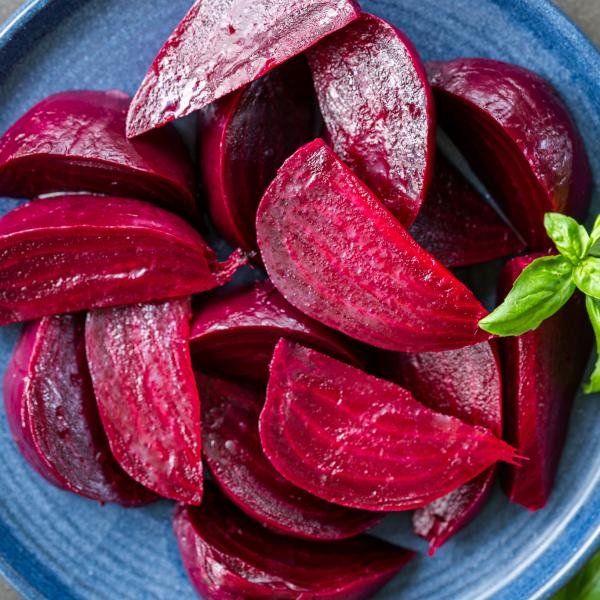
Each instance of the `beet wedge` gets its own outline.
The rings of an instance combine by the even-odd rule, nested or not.
[[[411,234],[418,243],[448,268],[465,267],[517,254],[525,249],[524,244],[495,211],[479,194],[463,175],[438,151],[433,179],[429,192],[417,218],[409,230]]]
[[[225,499],[208,484],[202,507],[178,507],[174,517],[174,527],[183,563],[192,582],[202,597],[207,599],[262,598],[292,599],[355,600],[368,598],[386,583],[413,557],[414,553],[368,536],[361,536],[348,540],[329,542],[317,542],[290,538],[271,532],[245,515]]]
[[[505,436],[527,460],[520,469],[506,468],[502,474],[504,489],[510,500],[534,511],[545,506],[551,493],[565,440],[571,409],[591,352],[593,339],[582,295],[576,294],[556,315],[545,321],[535,330],[516,337],[500,338],[500,345],[504,370],[505,392]],[[506,295],[521,272],[537,255],[531,255],[513,259],[507,263],[501,276],[500,293],[502,297]]]
[[[435,141],[434,102],[427,79],[427,75],[416,50],[408,38],[391,24],[376,16],[363,13],[358,20],[320,42],[308,54],[319,102],[333,149],[379,197],[390,211],[407,227],[414,221],[425,198],[432,174]]]
[[[22,454],[39,474],[54,485],[84,497],[103,503],[114,502],[126,506],[138,506],[153,501],[157,497],[129,477],[121,468],[112,455],[99,416],[86,359],[84,333],[85,316],[81,315],[63,315],[45,318],[29,324],[24,331],[15,349],[4,379],[4,397],[8,422],[14,438]]]
[[[146,199],[182,213],[191,214],[195,212],[194,171],[188,151],[174,129],[164,128],[136,141],[126,140],[125,126],[130,97],[120,91],[70,91],[52,95],[38,103],[15,123],[0,140],[0,195],[27,198],[58,192],[90,192]]]
[[[567,109],[552,86],[539,76],[518,66],[488,59],[474,58],[430,63],[428,67],[436,98],[439,121],[467,159],[531,248],[545,250],[551,246],[542,222],[545,212],[563,212],[579,218],[586,214],[591,189],[591,174],[583,142]]]
[[[325,500],[352,508],[376,511],[398,511],[420,508],[445,495],[471,480],[497,461],[515,462],[515,450],[482,427],[468,425],[456,418],[438,413],[417,402],[409,392],[396,384],[374,377],[310,349],[282,340],[276,348],[272,362],[266,402],[260,417],[260,438],[266,455],[281,475],[297,486]]]
[[[222,491],[241,509],[251,517],[274,531],[300,538],[320,540],[334,540],[352,537],[377,524],[382,519],[380,514],[353,510],[334,505],[310,495],[291,484],[276,471],[263,453],[258,432],[258,418],[264,402],[264,395],[252,389],[219,379],[198,375],[198,382],[203,404],[203,454],[214,479]]]
[[[132,101],[128,116],[127,131],[129,137],[136,136],[196,111],[251,82],[293,57],[300,54],[325,36],[343,27],[358,17],[359,9],[353,0],[260,0],[250,3],[243,0],[197,0],[159,52]]]
[[[179,217],[144,202],[127,199],[80,195],[72,195],[37,200],[12,211],[0,219],[0,325],[91,308],[157,300],[184,296],[214,288],[226,282],[243,261],[237,254],[225,263],[218,263],[212,251],[197,232]]]
[[[385,349],[401,351],[439,351],[475,344],[489,338],[476,324],[487,313],[470,291],[436,260],[421,248],[383,205],[321,140],[315,140],[299,150],[285,162],[262,199],[257,216],[258,241],[264,263],[274,285],[293,306],[320,322],[362,342]]]
[[[202,497],[203,481],[200,402],[190,359],[188,340],[191,315],[190,299],[182,299],[153,304],[143,304],[89,311],[86,324],[86,346],[89,365],[100,414],[113,454],[131,477],[162,496],[189,504],[199,504]]]
[[[269,366],[276,343],[283,337],[300,342],[310,347],[314,347],[352,364],[361,365],[362,361],[349,342],[338,334],[306,316],[289,304],[269,282],[260,282],[209,299],[201,304],[195,312],[190,339],[194,365],[201,370],[243,380],[266,383],[269,375]]]

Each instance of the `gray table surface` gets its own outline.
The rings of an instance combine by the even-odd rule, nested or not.
[[[556,0],[556,3],[578,23],[578,24],[597,45],[600,46],[600,0]],[[10,14],[22,4],[24,0],[0,0],[0,22],[7,18]],[[20,596],[15,592],[0,577],[0,600],[19,600]]]

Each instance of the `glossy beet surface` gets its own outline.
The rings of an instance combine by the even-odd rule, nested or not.
[[[477,343],[490,337],[478,329],[477,322],[487,313],[470,291],[436,260],[422,249],[383,205],[320,139],[301,148],[286,161],[261,201],[257,217],[258,241],[264,263],[273,283],[290,303],[320,322],[368,344],[390,350],[411,351],[445,350]]]
[[[159,52],[134,98],[129,111],[127,130],[130,137],[138,135],[193,112],[257,79],[282,63],[301,53],[325,36],[355,20],[359,13],[357,5],[351,0],[257,0],[249,4],[243,0],[197,0]]]
[[[190,359],[188,343],[191,309],[189,299],[89,311],[86,324],[86,346],[90,369],[102,421],[114,455],[131,477],[162,496],[189,504],[199,504],[202,498],[203,476],[201,449],[200,403]]]
[[[432,173],[435,138],[434,107],[426,73],[416,50],[408,38],[391,24],[376,16],[363,14],[357,21],[322,41],[308,53],[321,109],[326,124],[329,138],[335,151],[378,196],[400,221],[407,226],[413,222],[425,197]]]
[[[50,317],[29,324],[25,329],[11,359],[4,381],[4,397],[8,421],[14,438],[22,454],[40,474],[53,484],[82,496],[101,502],[114,502],[127,506],[138,506],[153,501],[154,495],[128,477],[112,456],[99,416],[86,359],[84,336],[84,315],[63,315]]]
[[[436,158],[435,171],[428,195],[415,221],[409,231],[418,243],[448,268],[464,267],[489,261],[506,256],[516,254],[524,249],[524,245],[512,230],[455,167],[438,151]]]
[[[536,330],[517,337],[500,339],[504,371],[505,391],[505,437],[527,459],[520,469],[508,468],[504,471],[503,486],[510,499],[532,510],[542,509],[550,496],[563,447],[572,406],[591,352],[592,335],[582,295],[577,292],[575,296],[555,315],[541,324]],[[501,277],[501,295],[508,293],[517,277],[535,256],[526,256],[513,259],[507,263]]]
[[[468,425],[453,417],[436,412],[417,402],[409,392],[396,384],[374,377],[310,349],[282,340],[275,349],[265,406],[260,417],[260,435],[264,451],[277,470],[292,483],[326,500],[350,507],[378,511],[399,511],[423,507],[469,481],[499,460],[514,462],[515,450],[482,427]]]
[[[12,211],[0,219],[0,325],[61,313],[91,308],[184,296],[216,287],[226,282],[242,261],[237,255],[225,263],[218,263],[212,251],[197,232],[183,220],[168,212],[141,201],[97,196],[74,195],[37,200]]]
[[[289,304],[269,282],[258,282],[249,287],[245,287],[211,298],[200,304],[194,315],[190,340],[193,359],[197,368],[224,376],[265,383],[268,379],[269,366],[276,343],[283,337],[297,341],[354,364],[360,364],[361,360],[340,335],[306,316]]]
[[[296,58],[284,64],[253,83],[209,106],[200,115],[200,164],[211,217],[218,231],[230,244],[249,250],[256,250],[255,217],[260,198],[281,164],[299,147],[316,136],[319,119],[310,71],[304,58]]]
[[[360,536],[350,540],[321,542],[293,539],[271,532],[246,516],[208,485],[204,500],[199,508],[179,507],[174,516],[174,527],[184,565],[198,592],[206,599],[233,600],[244,598],[261,599],[299,599],[356,600],[368,598],[394,576],[412,557],[414,553],[367,536]]]
[[[550,245],[543,226],[543,216],[546,211],[563,212],[581,218],[586,215],[591,184],[590,168],[583,143],[566,107],[550,84],[537,75],[519,66],[492,60],[475,58],[429,63],[430,79],[435,92],[440,126],[447,131],[531,247],[535,249],[546,249]]]
[[[52,95],[35,105],[10,128],[0,140],[0,195],[30,198],[54,192],[82,191],[135,197],[152,201],[179,212],[193,213],[195,209],[195,195],[193,169],[188,152],[175,130],[167,127],[135,141],[126,140],[125,125],[130,97],[120,91],[70,91]]]

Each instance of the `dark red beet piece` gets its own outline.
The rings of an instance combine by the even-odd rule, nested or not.
[[[223,492],[248,515],[273,530],[296,537],[319,540],[333,540],[353,537],[379,522],[382,515],[340,507],[310,495],[290,483],[277,472],[263,453],[258,432],[258,418],[264,402],[264,394],[236,384],[198,374],[197,378],[203,404],[203,451],[206,462],[215,480]]]
[[[362,361],[341,336],[306,316],[289,304],[269,282],[260,282],[248,287],[237,289],[225,295],[216,296],[202,303],[195,313],[190,339],[193,359],[196,367],[209,372],[256,382],[267,382],[269,373],[269,366],[276,343],[283,337],[300,342],[351,363],[360,365]]]
[[[162,496],[189,504],[199,504],[202,498],[203,478],[201,449],[200,402],[190,359],[188,340],[191,315],[190,300],[186,299],[89,311],[86,324],[86,345],[91,375],[102,421],[114,456],[131,477]]]
[[[545,506],[551,493],[564,443],[572,406],[592,349],[592,334],[586,313],[583,296],[577,293],[557,314],[543,322],[537,329],[517,337],[504,338],[500,340],[505,382],[505,438],[518,448],[519,454],[527,458],[520,469],[506,469],[503,474],[503,487],[511,500],[533,511]],[[525,256],[509,260],[501,276],[500,293],[506,295],[521,272],[536,256]]]
[[[349,540],[325,542],[292,539],[270,531],[249,518],[216,492],[211,486],[207,486],[203,504],[198,508],[178,507],[174,517],[174,528],[183,562],[192,582],[202,597],[208,600],[266,599],[291,600],[297,599],[356,600],[367,599],[386,583],[413,557],[414,553],[368,536],[360,536]]]
[[[438,152],[436,158],[435,172],[429,192],[417,218],[409,230],[417,242],[447,267],[453,268],[473,265],[516,254],[524,250],[524,245],[510,228],[455,167]]]
[[[515,460],[514,449],[482,427],[468,425],[456,418],[438,413],[417,402],[409,392],[396,384],[374,377],[310,349],[282,340],[275,349],[265,406],[260,417],[260,435],[265,454],[282,475],[297,486],[323,499],[348,507],[376,511],[398,511],[420,508],[458,488],[478,475],[499,460],[510,462]]]
[[[335,155],[321,140],[315,140],[299,150],[285,162],[262,199],[257,216],[258,241],[264,263],[275,286],[292,305],[326,325],[373,346],[400,351],[436,351],[471,345],[489,338],[476,324],[487,313],[470,291],[436,260],[421,248],[376,197]]]
[[[304,58],[300,57],[288,62],[243,89],[231,94],[210,106],[200,114],[200,164],[212,219],[219,233],[232,245],[247,250],[256,250],[255,216],[260,199],[282,163],[299,147],[312,139],[317,132],[318,113],[310,71]]]
[[[408,38],[394,26],[378,17],[364,13],[358,20],[322,41],[308,53],[321,109],[333,149],[382,200],[388,209],[407,227],[413,222],[426,195],[432,174],[435,143],[434,102],[427,79],[427,75],[416,50]]]
[[[430,79],[435,92],[440,123],[470,162],[481,179],[532,248],[545,250],[550,244],[543,225],[543,214],[550,211],[566,213],[579,218],[584,216],[588,206],[591,183],[590,169],[583,142],[567,109],[552,86],[539,76],[518,66],[488,59],[475,58],[429,63]]]
[[[89,308],[125,304],[184,296],[214,288],[226,282],[243,261],[238,254],[225,263],[218,263],[212,251],[197,232],[187,223],[173,214],[141,201],[97,196],[74,195],[37,200],[12,211],[0,219],[0,325]]]
[[[191,113],[259,78],[280,64],[301,53],[327,35],[355,20],[359,14],[358,6],[351,0],[259,0],[249,3],[244,0],[197,0],[159,52],[134,98],[130,108],[127,126],[128,137],[133,137]]]
[[[130,141],[126,138],[125,129],[126,117],[131,98],[120,91],[70,91],[52,95],[38,103],[15,123],[0,140],[0,195],[28,198],[55,192],[82,191],[134,197],[159,203],[165,207],[189,214],[195,211],[194,173],[189,154],[174,128],[164,128],[138,140]]]
[[[15,349],[4,379],[4,396],[7,417],[11,431],[22,454],[40,475],[56,486],[102,503],[114,502],[127,506],[139,506],[155,500],[155,496],[126,475],[112,455],[99,416],[86,359],[84,337],[84,317],[80,315],[63,315],[45,318],[29,324],[24,331]]]

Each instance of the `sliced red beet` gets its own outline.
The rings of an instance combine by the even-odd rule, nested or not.
[[[243,261],[238,254],[225,263],[218,263],[212,251],[197,232],[179,217],[145,202],[127,199],[96,196],[74,195],[37,200],[12,211],[0,219],[0,325],[83,309],[179,297],[214,288],[226,282]]]
[[[203,478],[201,448],[200,403],[190,359],[188,340],[191,315],[190,300],[186,299],[89,311],[86,324],[86,346],[90,370],[101,417],[113,454],[128,474],[148,488],[165,497],[189,504],[199,504],[202,498]]]
[[[192,582],[203,598],[229,600],[245,598],[291,600],[304,598],[330,600],[356,600],[368,598],[386,583],[413,557],[414,553],[368,536],[361,536],[348,540],[329,542],[319,542],[289,538],[270,531],[249,518],[216,492],[211,486],[207,486],[204,500],[200,508],[178,507],[174,517],[174,528],[183,562]]]
[[[292,305],[326,325],[373,346],[400,351],[436,351],[471,345],[489,338],[476,324],[487,313],[470,291],[436,260],[421,248],[376,197],[336,156],[320,139],[303,147],[285,162],[262,199],[257,216],[258,241],[264,263],[275,286]]]
[[[38,103],[15,123],[0,140],[0,195],[27,198],[55,192],[82,191],[147,199],[180,212],[193,213],[195,209],[194,175],[190,157],[182,141],[174,129],[165,128],[135,141],[127,140],[125,132],[126,117],[131,98],[120,91],[70,91],[52,95]]]
[[[417,242],[447,267],[453,268],[473,265],[516,254],[524,250],[524,245],[510,228],[458,170],[438,152],[436,158],[435,172],[429,192],[417,218],[409,230]]]
[[[468,425],[456,418],[436,412],[417,402],[409,392],[396,384],[374,377],[310,349],[282,340],[275,349],[265,405],[260,417],[260,436],[265,453],[280,474],[299,487],[323,499],[348,507],[376,511],[398,511],[420,508],[445,495],[472,479],[499,460],[510,462],[515,460],[515,450],[482,427]]]
[[[290,305],[277,291],[270,282],[260,282],[248,287],[237,289],[227,294],[213,297],[201,304],[194,317],[190,339],[193,359],[196,367],[209,372],[256,382],[267,382],[269,373],[269,366],[276,343],[283,337],[297,341],[354,364],[361,364],[361,360],[350,347],[349,343],[335,332],[314,321]]]
[[[7,417],[11,431],[22,453],[35,470],[54,485],[99,502],[114,502],[127,506],[139,506],[154,500],[155,496],[126,475],[112,455],[100,420],[86,360],[84,336],[84,317],[80,315],[51,316],[29,324],[24,331],[11,359],[4,379],[4,396]]]
[[[230,244],[249,250],[256,250],[255,216],[262,195],[283,162],[299,147],[312,139],[317,132],[318,112],[310,71],[304,57],[299,57],[288,62],[246,87],[214,103],[200,114],[200,164],[212,219],[218,231]]]
[[[543,322],[537,329],[520,336],[500,339],[505,381],[505,435],[507,440],[518,448],[519,453],[527,459],[520,469],[509,468],[504,471],[503,486],[510,500],[534,511],[544,507],[551,493],[564,443],[573,402],[582,379],[592,346],[592,332],[587,318],[583,296],[577,293],[557,314]],[[536,256],[523,256],[507,262],[501,277],[500,291],[503,296],[507,294],[518,275]]]
[[[427,193],[432,174],[435,144],[434,103],[427,79],[427,75],[416,50],[408,38],[394,26],[380,18],[369,14],[362,14],[358,20],[322,41],[308,53],[321,109],[333,149],[379,197],[390,211],[407,227],[413,222]]]
[[[258,418],[264,402],[264,394],[224,380],[198,375],[198,382],[203,404],[203,451],[206,463],[220,488],[233,502],[247,514],[269,528],[284,534],[302,538],[320,540],[332,540],[348,538],[364,531],[382,520],[378,514],[344,508],[324,501],[304,492],[279,475],[263,453],[258,432]]]
[[[352,0],[259,0],[249,3],[244,0],[197,0],[159,52],[135,96],[130,108],[127,127],[129,138],[138,135],[193,112],[257,79],[279,65],[301,53],[327,35],[343,27],[359,16],[359,8]]]
[[[584,216],[588,206],[591,184],[590,168],[583,143],[567,109],[552,86],[539,76],[521,67],[488,59],[475,58],[429,63],[430,79],[435,92],[440,123],[470,162],[478,175],[532,248],[545,249],[550,246],[543,224],[543,215],[550,211],[566,213],[579,218]]]

